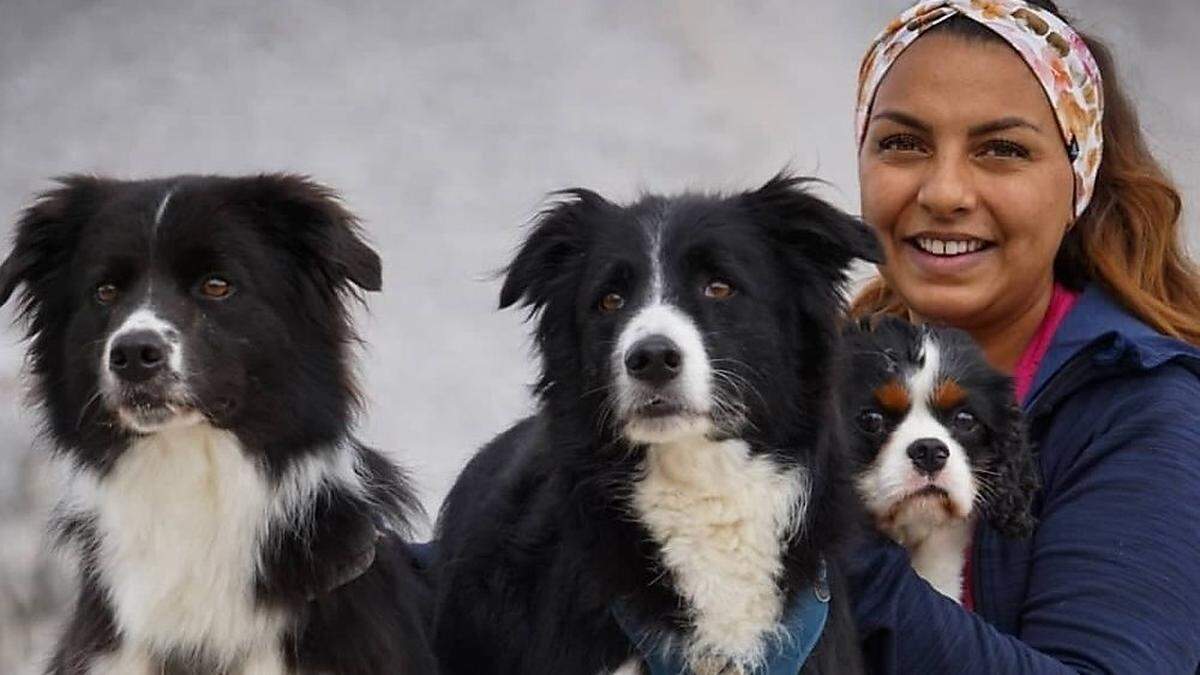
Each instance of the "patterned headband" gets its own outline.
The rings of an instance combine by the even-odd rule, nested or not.
[[[860,148],[864,141],[871,107],[881,81],[902,51],[927,30],[953,16],[964,16],[990,29],[1013,47],[1028,65],[1040,83],[1054,111],[1074,172],[1074,210],[1076,218],[1083,213],[1092,197],[1102,153],[1103,88],[1099,68],[1084,41],[1069,25],[1052,13],[1021,0],[924,0],[912,6],[891,23],[873,42],[860,67],[856,120],[857,142]]]

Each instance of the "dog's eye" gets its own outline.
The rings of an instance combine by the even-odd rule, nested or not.
[[[704,287],[704,295],[708,298],[718,300],[723,300],[733,296],[735,292],[734,288],[727,282],[720,280],[712,280]]]
[[[860,412],[857,417],[857,423],[860,429],[871,434],[876,434],[882,431],[884,426],[884,418],[882,414],[875,410],[868,409]]]
[[[233,291],[233,286],[225,280],[219,277],[214,276],[206,279],[201,283],[200,290],[201,294],[207,298],[214,299],[223,299],[229,296]]]
[[[102,283],[95,288],[95,298],[100,304],[107,305],[115,301],[119,295],[119,290],[114,284],[108,283]]]
[[[609,313],[620,310],[625,305],[625,301],[624,297],[616,293],[608,293],[600,299],[599,308],[602,312]]]
[[[969,433],[975,431],[978,427],[978,420],[973,414],[964,410],[956,413],[953,419],[953,424],[956,430],[965,433]]]

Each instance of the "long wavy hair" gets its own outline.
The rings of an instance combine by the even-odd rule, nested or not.
[[[1147,147],[1134,107],[1120,84],[1112,52],[1102,41],[1080,32],[1100,68],[1104,87],[1103,151],[1093,199],[1067,233],[1057,253],[1054,266],[1056,280],[1077,291],[1089,283],[1099,283],[1130,312],[1165,335],[1200,345],[1200,272],[1185,250],[1181,238],[1182,199],[1176,187]],[[868,282],[850,305],[855,317],[881,313],[907,315],[907,305],[880,275]],[[972,40],[1006,43],[989,29],[965,17],[954,17],[929,30]],[[1067,17],[1050,0],[1028,0],[1068,21]]]

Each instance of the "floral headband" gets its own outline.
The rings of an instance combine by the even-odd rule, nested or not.
[[[856,120],[856,139],[859,146],[864,142],[871,106],[880,83],[901,52],[927,30],[953,16],[964,16],[990,29],[1013,47],[1028,65],[1040,83],[1054,111],[1074,172],[1074,212],[1076,217],[1083,213],[1092,197],[1102,153],[1103,86],[1099,69],[1085,42],[1069,25],[1052,13],[1021,0],[925,0],[915,4],[890,23],[871,45],[860,67]]]

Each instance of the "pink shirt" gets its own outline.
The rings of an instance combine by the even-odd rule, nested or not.
[[[1049,306],[1043,319],[1032,338],[1015,365],[1013,374],[1016,398],[1020,403],[1024,404],[1040,365],[1058,328],[1080,295],[1055,282]],[[963,572],[962,605],[970,611],[974,611],[973,584],[970,546],[968,546]]]

